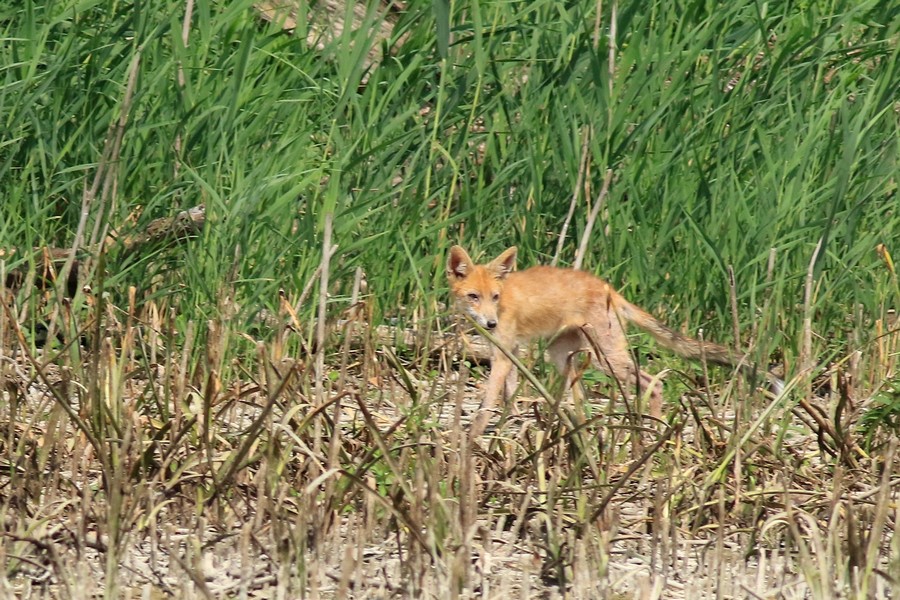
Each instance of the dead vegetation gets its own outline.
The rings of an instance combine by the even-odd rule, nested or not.
[[[478,441],[466,438],[479,393],[462,344],[445,345],[436,355],[426,334],[420,346],[386,345],[360,322],[347,321],[334,335],[362,336],[363,344],[326,343],[322,376],[317,379],[314,356],[304,356],[289,314],[269,341],[251,340],[235,355],[227,321],[177,334],[170,310],[151,301],[139,305],[132,291],[130,305],[121,310],[94,296],[88,322],[62,319],[60,343],[35,351],[18,319],[21,309],[7,293],[0,321],[3,434],[0,443],[0,508],[3,518],[4,593],[27,597],[318,597],[322,598],[485,597],[667,598],[720,597],[840,598],[887,597],[897,577],[895,445],[883,431],[865,443],[877,453],[862,451],[859,422],[866,397],[837,366],[830,375],[839,384],[814,401],[819,419],[811,420],[791,384],[783,397],[753,395],[738,378],[719,389],[689,389],[670,402],[668,423],[642,419],[631,402],[603,400],[615,389],[593,389],[586,406],[521,397],[512,414],[498,414],[493,431]],[[880,340],[896,355],[895,331]],[[838,448],[825,431],[837,431],[846,443]]]

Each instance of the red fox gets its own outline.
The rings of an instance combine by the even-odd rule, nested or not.
[[[569,360],[572,353],[590,348],[580,327],[590,324],[596,333],[602,357],[592,356],[593,364],[623,384],[650,391],[650,414],[659,419],[662,415],[662,384],[637,367],[630,354],[624,327],[628,321],[646,330],[662,345],[687,358],[707,360],[711,363],[738,367],[747,372],[754,372],[755,368],[732,358],[731,352],[724,346],[683,336],[624,298],[608,283],[596,276],[582,271],[545,266],[537,266],[521,271],[515,271],[517,247],[510,247],[488,264],[476,265],[463,248],[457,245],[451,248],[447,264],[447,273],[453,297],[457,304],[482,327],[492,333],[507,350],[515,352],[517,345],[535,338],[553,338],[547,352],[565,379],[566,390],[573,384],[576,376]],[[492,354],[491,368],[480,413],[474,422],[471,432],[473,438],[483,433],[489,418],[488,410],[495,406],[502,393],[507,398],[513,394],[516,383],[512,362],[496,347]],[[769,374],[774,390],[779,394],[784,384]]]

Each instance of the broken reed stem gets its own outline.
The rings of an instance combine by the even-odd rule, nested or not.
[[[739,354],[741,345],[736,285],[736,279],[733,265],[729,264],[727,268],[734,343],[733,341],[733,351]],[[742,458],[741,447],[735,449],[735,458],[733,468],[735,483],[734,495],[736,504],[740,504],[741,492],[741,480]],[[733,433],[739,431],[746,402],[741,402],[740,394],[732,395],[734,411]]]
[[[610,128],[607,131],[612,131],[611,125],[612,125],[615,104],[612,100],[615,75],[616,41],[617,33],[617,8],[618,4],[617,0],[613,0],[611,10],[608,44],[608,90],[610,99],[608,102],[608,115]],[[598,4],[602,7],[602,1]]]
[[[338,383],[337,387],[338,391],[343,391],[346,380],[349,358],[350,343],[354,335],[357,328],[357,320],[359,317],[359,308],[358,304],[362,286],[363,272],[361,267],[357,267],[355,272],[353,288],[350,301],[350,310],[341,351],[341,360]]]
[[[315,371],[316,385],[315,389],[317,406],[324,402],[324,368],[325,351],[324,353],[326,331],[327,303],[331,250],[331,242],[333,223],[333,212],[328,212],[325,216],[322,261],[320,267],[320,284],[316,331],[316,352]]]
[[[190,26],[191,24],[194,5],[194,0],[186,0],[185,13],[182,25],[182,43],[184,48],[187,48],[189,41]],[[182,139],[182,131],[177,131],[174,143],[173,180],[178,178],[181,161]],[[177,81],[179,89],[184,89],[186,83],[186,79],[183,62],[178,61],[177,68]]]
[[[884,538],[883,530],[888,522],[888,513],[891,507],[892,492],[891,479],[893,473],[893,465],[897,447],[897,439],[891,439],[884,461],[880,484],[877,489],[877,498],[875,502],[875,514],[872,520],[868,542],[865,552],[863,587],[861,597],[868,597],[867,590],[872,575],[878,565],[878,558],[881,551],[881,542]]]
[[[142,51],[138,48],[132,58],[129,68],[126,85],[121,105],[121,111],[118,119],[110,123],[105,144],[90,189],[85,184],[79,221],[73,242],[57,279],[57,299],[65,298],[65,288],[74,265],[77,252],[84,244],[84,236],[93,201],[101,191],[101,203],[99,213],[96,217],[89,246],[96,249],[100,227],[108,228],[108,219],[103,219],[103,205],[110,196],[114,199],[117,186],[117,167],[123,139],[126,131],[138,75]],[[47,340],[55,337],[60,307],[56,304],[48,321],[47,330]],[[89,260],[82,262],[82,266],[87,272]],[[111,207],[108,213],[112,213]]]
[[[104,161],[99,165],[92,191],[96,193],[97,180],[102,180],[103,185],[100,196],[101,205],[95,219],[89,246],[97,249],[100,238],[100,227],[108,228],[108,219],[103,218],[106,201],[110,199],[110,206],[106,213],[112,215],[116,196],[116,191],[118,182],[117,169],[119,164],[122,144],[127,127],[141,61],[141,51],[138,47],[132,59],[130,66],[119,118],[114,125],[115,134],[110,148],[104,150]],[[70,259],[74,260],[76,247],[73,247]],[[62,278],[63,282],[67,280],[68,272],[64,272]]]
[[[557,243],[557,247],[553,258],[551,262],[551,266],[557,266],[560,258],[570,224],[573,217],[578,198],[583,186],[589,159],[588,145],[590,138],[590,132],[591,130],[589,126],[582,126],[582,135],[581,158],[579,169],[568,212],[560,232]]]
[[[338,393],[334,401],[332,423],[332,432],[329,447],[327,467],[329,471],[339,468],[339,455],[341,436],[340,426],[342,409],[342,400],[349,360],[350,339],[355,328],[355,316],[351,315],[346,328],[344,341],[342,345],[340,370],[337,388]],[[354,285],[351,300],[351,310],[355,310],[359,297],[362,278],[362,269],[357,267],[354,280]],[[325,498],[328,503],[332,502],[336,480],[332,478],[326,484]],[[322,340],[317,340],[319,344],[319,349],[322,350]],[[323,321],[320,316],[319,323]],[[320,355],[325,353],[320,351]]]
[[[608,194],[613,172],[612,169],[607,169],[601,189],[595,202],[585,227],[573,266],[574,270],[579,270],[583,262],[591,232],[601,207],[605,204],[605,200]]]
[[[812,301],[814,281],[814,268],[823,243],[823,238],[820,238],[811,257],[808,267],[805,281],[803,311],[804,316],[802,326],[799,360],[800,370],[810,376],[813,364],[811,351],[812,341]],[[807,376],[804,383],[804,393],[806,398],[810,398],[812,385],[811,377]]]
[[[769,251],[763,297],[762,307],[760,314],[765,315],[769,314],[768,308],[771,301],[772,295],[775,264],[777,249],[773,246]],[[751,330],[749,343],[752,345],[759,339],[760,326],[763,319],[752,319],[751,326]]]
[[[194,4],[194,0],[186,0],[185,13],[182,25],[182,42],[185,48],[188,44],[190,28],[192,17]],[[179,87],[183,88],[186,83],[183,64],[179,61],[177,71],[177,75]]]
[[[739,318],[736,285],[736,279],[733,267],[730,263],[727,267],[729,285],[730,305],[732,320],[734,343],[734,349],[739,352],[741,347],[741,341],[739,323]]]
[[[592,44],[595,51],[599,48],[600,34],[600,30],[602,19],[602,8],[603,4],[602,0],[597,0],[596,5],[596,10],[592,42]]]
[[[615,104],[612,100],[614,86],[615,72],[617,21],[617,1],[613,0],[611,11],[608,42],[608,90],[609,98],[607,120],[607,131],[613,131],[612,123]],[[573,266],[577,271],[581,268],[587,249],[587,245],[595,222],[601,208],[605,203],[613,173],[611,168],[607,168],[602,186],[590,214],[583,233]],[[597,0],[593,42],[596,51],[599,45],[603,3],[602,0]]]

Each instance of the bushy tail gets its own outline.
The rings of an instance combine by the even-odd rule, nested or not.
[[[769,380],[773,393],[780,394],[784,388],[784,383],[781,379],[766,371],[757,369],[755,365],[743,362],[724,346],[712,342],[702,341],[687,337],[669,327],[645,311],[620,296],[617,300],[617,313],[624,319],[647,331],[657,342],[685,358],[696,360],[704,360],[710,363],[738,368],[747,375],[764,374]]]

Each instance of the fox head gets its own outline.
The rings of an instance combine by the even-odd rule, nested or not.
[[[499,304],[504,280],[515,268],[517,247],[510,247],[487,265],[476,265],[461,246],[456,245],[451,248],[447,264],[447,274],[453,296],[458,306],[471,316],[478,324],[490,331],[497,327]]]

